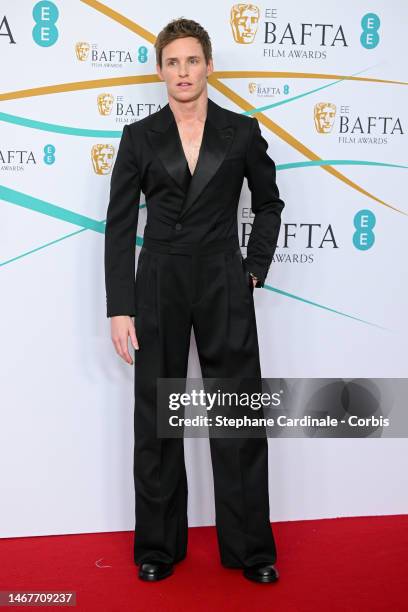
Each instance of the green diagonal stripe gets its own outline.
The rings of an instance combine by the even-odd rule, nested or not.
[[[0,264],[2,266],[85,231],[90,229],[104,234],[105,229],[105,220],[98,221],[91,218],[8,188],[0,185],[0,199],[55,218],[80,226],[79,230],[72,232],[13,258]],[[0,121],[48,132],[84,137],[120,138],[123,131],[86,129],[53,124],[34,120],[5,113],[0,113]],[[302,167],[309,167],[327,165],[368,165],[401,168],[408,168],[404,165],[358,160],[309,160],[276,165],[276,170],[283,170]],[[382,329],[386,328],[359,318],[268,285],[263,285],[266,289],[319,308]],[[292,97],[242,113],[249,115],[264,111],[296,100],[312,94],[347,80],[343,78],[333,82]],[[140,237],[136,237],[136,245],[141,246],[144,240]],[[353,77],[370,69],[368,68],[352,75]]]
[[[337,310],[323,305],[318,303],[296,295],[276,288],[266,284],[263,285],[266,289],[305,303],[345,317],[350,318],[363,323],[382,329],[389,331],[387,328],[360,318]]]
[[[81,226],[81,229],[70,233],[36,248],[19,255],[9,260],[0,263],[0,267],[29,255],[37,251],[62,241],[89,229],[102,233],[105,231],[105,220],[98,221],[86,216],[78,214],[58,206],[32,197],[26,194],[12,190],[4,186],[0,186],[0,199],[4,200],[61,220]],[[264,285],[264,288],[328,311],[383,329],[386,329],[376,324],[371,323],[362,319],[303,298],[268,285]],[[144,238],[137,236],[136,241],[136,246],[142,246]]]
[[[2,121],[21,126],[44,131],[68,135],[86,137],[96,137],[117,138],[121,137],[122,131],[86,129],[66,126],[39,121],[34,120],[5,113],[0,113],[0,121]],[[265,111],[278,106],[283,105],[333,86],[341,82],[348,80],[347,78],[342,78],[335,81],[307,91],[302,93],[268,105],[258,107],[248,111],[244,111],[242,114],[250,115]],[[368,71],[377,66],[372,66],[351,75],[356,76]]]
[[[13,190],[4,186],[0,186],[0,199],[4,200],[9,202],[63,221],[77,225],[87,229],[91,229],[100,233],[104,233],[104,224],[87,216],[80,214],[56,205],[33,197],[27,194]]]
[[[403,169],[407,169],[408,166],[399,164],[372,161],[370,160],[349,160],[345,159],[333,160],[309,160],[297,162],[293,162],[285,164],[277,164],[276,167],[277,170],[283,170],[303,167],[316,166],[323,166],[328,165],[332,166],[345,165],[354,165],[375,166],[397,168]]]
[[[95,137],[120,138],[123,131],[89,129],[72,127],[60,125],[39,121],[38,121],[5,113],[0,113],[0,121],[2,121],[21,126],[39,130],[67,135],[86,137]]]
[[[86,231],[86,227],[81,229],[54,240],[46,243],[40,246],[23,253],[19,254],[19,255],[7,260],[0,262],[0,267],[8,264],[18,260],[50,246],[68,238]]]
[[[279,101],[267,105],[261,106],[244,112],[242,114],[251,115],[271,109],[279,106],[284,105],[312,94],[333,86],[337,84],[349,80],[344,77],[335,81],[307,91],[297,95],[289,97]],[[378,64],[362,70],[349,76],[356,76],[368,71],[377,66]]]
[[[78,231],[72,232],[54,240],[4,261],[0,263],[1,267],[61,241],[71,237],[89,229],[102,233],[105,233],[105,220],[98,221],[86,216],[71,211],[64,208],[11,189],[0,185],[0,199],[46,215],[82,227]],[[136,245],[141,246],[143,239],[138,237],[136,240]],[[139,205],[140,209],[146,207],[145,203]]]

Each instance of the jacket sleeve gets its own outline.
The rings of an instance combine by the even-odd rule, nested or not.
[[[245,174],[251,194],[251,208],[254,215],[254,219],[247,247],[247,257],[243,260],[246,270],[253,273],[258,279],[255,287],[263,287],[276,248],[281,222],[281,213],[285,205],[279,195],[279,191],[276,182],[276,169],[274,161],[267,155],[268,143],[262,135],[258,120],[252,118],[246,158]]]
[[[129,126],[125,124],[111,176],[109,204],[107,210],[105,230],[104,259],[107,317],[122,315],[135,316],[135,260],[136,236],[139,210],[140,190],[140,177],[137,165],[135,151]]]

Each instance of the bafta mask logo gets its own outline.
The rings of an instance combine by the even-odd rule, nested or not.
[[[113,105],[114,98],[112,94],[108,93],[102,93],[97,96],[97,103],[99,114],[105,116],[110,115]]]
[[[89,43],[85,42],[77,42],[75,46],[76,55],[78,60],[81,61],[86,61],[88,58],[90,47]]]
[[[256,83],[252,82],[251,81],[248,85],[249,93],[252,94],[256,91]]]
[[[115,150],[112,144],[96,144],[92,146],[91,154],[93,167],[96,174],[101,175],[106,175],[110,173],[114,156]]]
[[[253,42],[257,31],[260,14],[259,8],[255,5],[251,4],[236,4],[232,6],[230,14],[230,23],[232,30],[234,41],[240,44],[249,44]]]
[[[336,108],[335,104],[331,103],[322,102],[318,103],[314,106],[314,119],[315,125],[317,132],[323,134],[331,132],[333,127],[336,114]]]

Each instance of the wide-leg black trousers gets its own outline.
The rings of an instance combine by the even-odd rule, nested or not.
[[[134,476],[136,513],[134,548],[134,558],[136,565],[147,561],[178,562],[186,556],[188,527],[187,512],[187,482],[182,438],[158,438],[157,433],[157,377],[186,378],[191,330],[193,325],[203,378],[234,377],[261,378],[257,330],[252,289],[249,284],[238,243],[235,239],[204,248],[157,241],[145,238],[139,257],[136,275],[136,306],[135,325],[140,349],[135,351]],[[273,564],[276,560],[276,548],[269,517],[267,437],[233,438],[210,437],[210,448],[213,472],[217,535],[221,562],[225,567],[238,568],[262,562]]]

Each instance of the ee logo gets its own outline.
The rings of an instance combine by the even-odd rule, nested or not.
[[[53,144],[48,144],[44,146],[44,155],[43,159],[44,163],[48,165],[52,165],[55,161],[55,155],[54,155],[56,150]]]
[[[59,15],[58,9],[54,3],[48,0],[42,0],[35,5],[33,9],[33,17],[36,24],[34,27],[32,32],[35,43],[43,47],[48,47],[54,45],[58,38],[58,31],[55,25]]]
[[[376,47],[379,43],[379,37],[378,30],[380,26],[380,20],[377,14],[372,13],[368,13],[364,15],[361,21],[361,26],[363,30],[360,37],[360,41],[363,47],[367,49],[372,49]]]
[[[376,223],[376,219],[374,214],[371,210],[365,209],[367,210],[361,210],[357,212],[354,218],[354,226],[356,230],[353,235],[353,243],[355,247],[360,250],[367,250],[371,248],[375,241],[375,236],[373,230]]]

